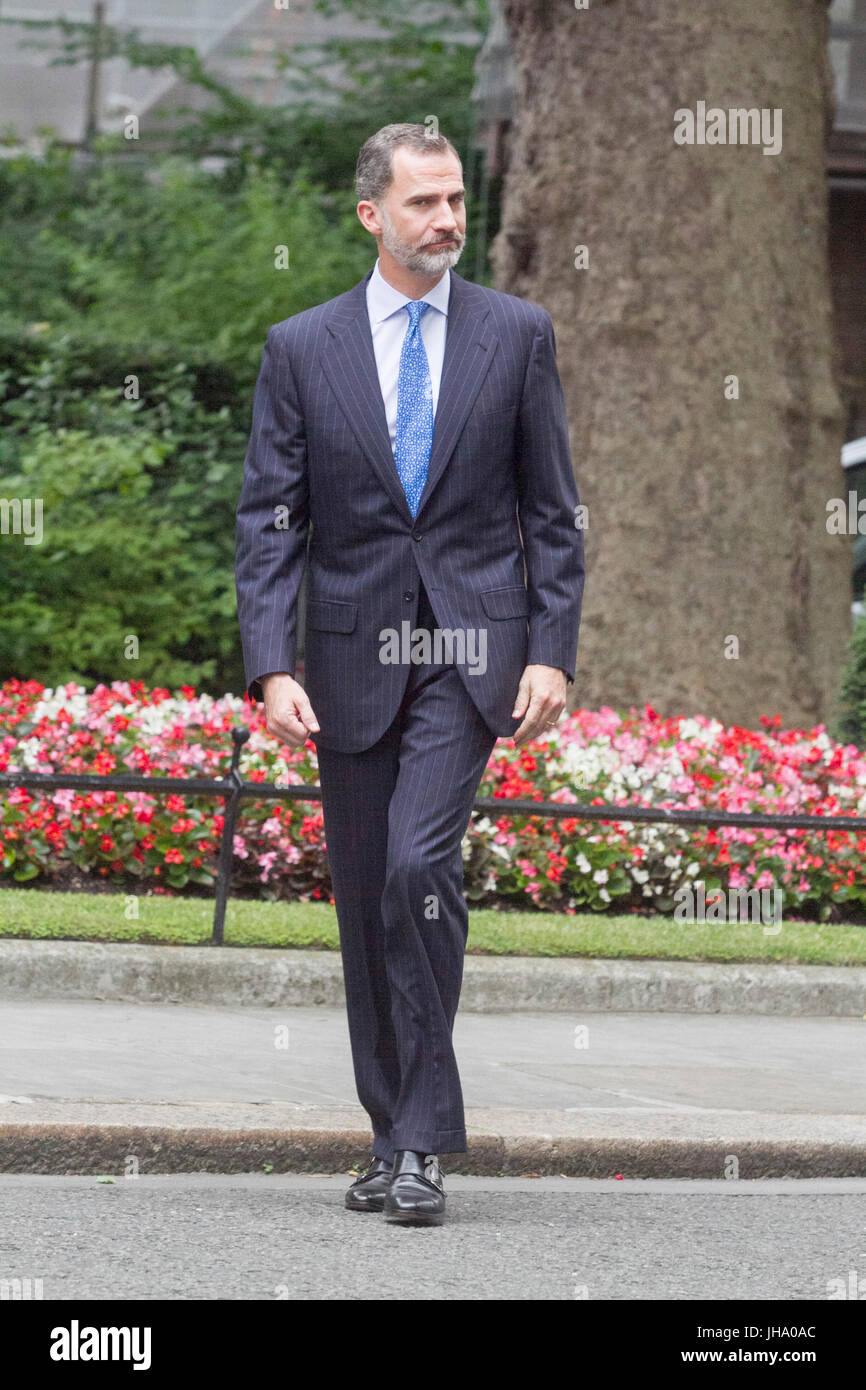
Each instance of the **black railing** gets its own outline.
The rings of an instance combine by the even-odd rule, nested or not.
[[[241,799],[322,801],[321,787],[298,784],[288,786],[244,781],[240,771],[241,750],[251,734],[246,726],[232,728],[233,749],[230,770],[226,778],[200,778],[192,779],[124,774],[90,774],[42,773],[23,771],[0,773],[0,789],[20,787],[49,789],[144,791],[150,794],[177,793],[187,796],[214,794],[224,799],[225,809],[220,846],[211,945],[223,946],[226,905],[230,888],[234,833]],[[612,820],[622,822],[653,822],[677,825],[721,826],[824,831],[866,831],[866,817],[757,813],[732,813],[707,809],[679,809],[633,805],[544,802],[522,799],[476,797],[472,809],[511,816],[531,815],[547,819]]]

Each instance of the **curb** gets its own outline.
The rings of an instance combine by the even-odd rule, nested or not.
[[[369,1131],[241,1130],[123,1126],[26,1124],[0,1126],[0,1172],[7,1174],[78,1175],[113,1175],[122,1182],[133,1156],[142,1175],[200,1172],[221,1174],[261,1172],[267,1163],[275,1173],[345,1173],[368,1157]],[[467,1154],[442,1155],[445,1173],[485,1176],[561,1176],[606,1179],[723,1179],[731,1159],[731,1140],[591,1139],[501,1135],[471,1135]],[[866,1177],[866,1144],[755,1140],[737,1144],[738,1179]]]
[[[465,956],[461,1012],[644,1012],[842,1017],[866,1016],[866,967],[533,957]],[[340,1008],[345,1002],[340,952],[287,948],[176,946],[0,938],[0,998],[77,999],[261,1007],[322,1005]]]

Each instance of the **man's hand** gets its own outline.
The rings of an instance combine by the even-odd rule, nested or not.
[[[267,730],[294,748],[302,746],[311,734],[319,731],[319,726],[310,703],[302,686],[287,673],[277,672],[260,677],[265,707]]]
[[[512,717],[525,717],[513,736],[516,746],[529,742],[557,722],[566,704],[566,675],[562,670],[542,665],[528,665],[524,670],[519,686]]]

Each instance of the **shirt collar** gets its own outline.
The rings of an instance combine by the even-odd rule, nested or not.
[[[377,259],[367,286],[367,301],[372,320],[377,323],[382,321],[404,307],[406,303],[411,302],[410,297],[391,286],[382,276]],[[447,316],[450,293],[450,270],[446,269],[439,281],[421,298]]]

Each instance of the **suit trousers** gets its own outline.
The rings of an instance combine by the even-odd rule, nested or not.
[[[496,739],[474,705],[453,663],[411,664],[404,698],[391,726],[371,748],[353,754],[318,748],[325,834],[340,934],[351,1048],[358,1096],[372,1122],[374,1154],[391,1161],[395,1151],[409,1149],[438,1154],[464,1152],[467,1146],[462,1091],[451,1037],[461,989],[468,923],[461,846],[479,784]],[[422,584],[416,627],[433,629],[437,622]]]

